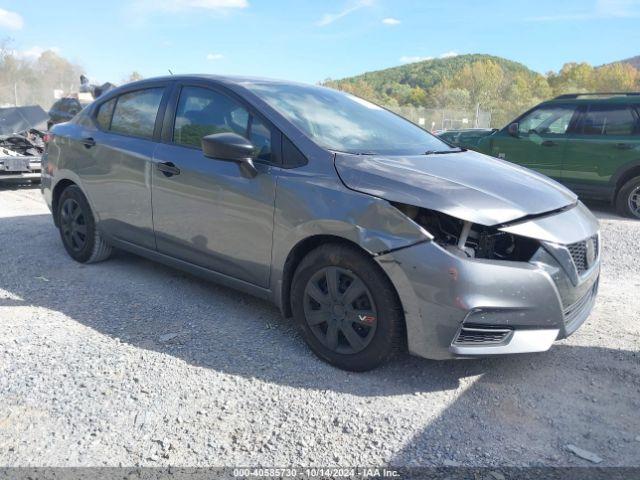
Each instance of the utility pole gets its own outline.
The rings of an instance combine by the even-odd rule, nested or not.
[[[15,105],[17,108],[18,104],[18,97],[17,82],[14,82],[14,95]]]

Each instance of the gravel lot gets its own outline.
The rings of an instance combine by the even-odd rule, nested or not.
[[[268,303],[122,252],[105,263],[83,266],[68,258],[37,187],[0,188],[0,323],[0,466],[228,465],[304,466],[358,465],[585,466],[594,464],[569,451],[571,444],[601,457],[601,465],[640,466],[640,222],[621,219],[603,206],[597,207],[603,230],[604,263],[600,297],[594,313],[578,332],[546,353],[485,360],[434,362],[404,355],[381,369],[363,374],[345,373],[320,362],[309,352],[290,324]]]

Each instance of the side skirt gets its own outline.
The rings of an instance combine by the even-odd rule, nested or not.
[[[157,252],[105,234],[104,236],[112,246],[163,264],[189,273],[209,281],[232,288],[269,301],[273,302],[273,296],[271,290],[246,282],[212,270],[207,269],[191,263]]]

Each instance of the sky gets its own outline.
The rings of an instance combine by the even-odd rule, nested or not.
[[[32,58],[45,49],[52,49],[83,66],[92,80],[119,82],[134,70],[146,77],[175,73],[205,73],[251,75],[315,83],[328,78],[339,78],[419,60],[469,53],[487,53],[518,61],[541,73],[560,69],[566,61],[584,61],[596,65],[640,55],[640,0],[484,0],[421,0],[126,0],[10,1],[0,0],[0,39],[10,37],[19,55]]]

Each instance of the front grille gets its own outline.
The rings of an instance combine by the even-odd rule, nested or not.
[[[488,327],[464,327],[460,330],[453,343],[459,345],[499,344],[505,341],[512,331],[511,329],[497,328]]]
[[[581,274],[588,270],[597,259],[598,251],[598,236],[596,235],[588,239],[582,241],[567,245],[569,251],[578,274]],[[594,256],[591,262],[588,261],[588,243],[592,241],[592,246],[594,250],[593,254]]]

